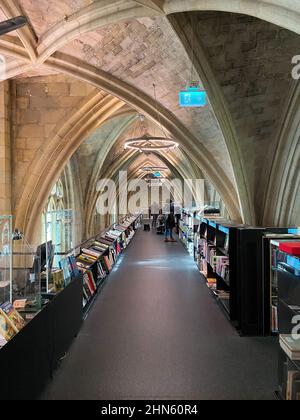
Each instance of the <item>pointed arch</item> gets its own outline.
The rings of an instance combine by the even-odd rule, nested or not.
[[[48,140],[41,151],[36,157],[32,163],[28,172],[29,176],[21,197],[20,204],[16,212],[16,226],[23,229],[27,234],[30,241],[34,236],[35,228],[35,222],[41,213],[53,185],[59,177],[63,169],[70,158],[89,135],[92,132],[124,105],[124,103],[118,99],[109,95],[103,97],[103,93],[98,93],[87,100],[79,110],[63,123],[60,122],[54,131],[54,136]]]

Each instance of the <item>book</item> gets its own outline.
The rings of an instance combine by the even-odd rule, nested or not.
[[[292,385],[292,400],[295,401],[300,401],[300,380],[295,380]]]
[[[111,246],[113,242],[109,241],[104,238],[100,238],[97,242],[99,242],[103,244],[108,246],[109,247]]]
[[[25,322],[21,315],[19,313],[13,306],[10,302],[6,302],[0,306],[0,310],[4,312],[7,317],[12,323],[15,327],[18,333],[25,326]]]
[[[68,258],[64,258],[59,262],[59,266],[62,271],[63,269],[63,273],[65,286],[66,288],[68,285],[71,281],[71,274],[70,263]]]
[[[98,258],[93,257],[93,256],[82,253],[78,258],[79,261],[84,262],[92,264],[90,265],[94,264],[97,259]]]
[[[28,299],[18,299],[20,300],[15,300],[13,303],[14,308],[17,310],[24,309],[26,308],[27,300]]]
[[[85,262],[77,260],[76,263],[76,264],[79,269],[84,269],[82,270],[89,269],[92,265],[94,265],[89,262]]]
[[[107,273],[105,268],[104,267],[102,263],[102,261],[98,261],[97,265],[98,281],[103,280],[105,278],[106,278]]]
[[[110,272],[112,270],[112,266],[110,260],[108,256],[104,256],[104,261],[108,271]]]
[[[85,287],[85,288],[87,292],[90,296],[91,297],[95,293],[94,288],[91,283],[90,280],[90,278],[87,271],[84,275],[83,279],[84,283],[87,287]]]
[[[0,311],[0,333],[6,342],[10,341],[18,332],[17,328],[14,325],[2,310],[1,308]]]
[[[57,270],[52,273],[54,285],[55,290],[57,293],[63,290],[65,286],[65,281],[64,274],[63,270]]]
[[[102,256],[102,257],[99,261],[99,262],[101,265],[103,269],[106,274],[107,275],[108,275],[110,271],[106,264],[104,256]]]
[[[6,343],[7,345],[7,340],[0,334],[0,348],[4,346]]]
[[[298,340],[294,340],[294,338],[290,335],[280,335],[280,345],[283,350],[291,360],[296,361],[300,361],[300,337]]]
[[[79,273],[78,267],[77,267],[75,255],[74,257],[73,255],[68,257],[69,258],[69,262],[72,272],[71,274],[73,279],[76,279],[74,278],[78,277]]]
[[[84,296],[85,296],[87,301],[89,301],[93,295],[91,291],[87,282],[86,281],[85,276],[83,279],[83,286]]]
[[[277,306],[273,305],[272,306],[272,330],[273,332],[277,332],[279,327],[278,320],[278,310]]]
[[[295,381],[299,381],[300,379],[300,372],[298,371],[297,371],[292,370],[288,371],[287,390],[286,400],[290,401],[292,400],[293,392],[293,385]]]
[[[91,271],[88,271],[87,274],[89,278],[89,282],[91,287],[93,291],[93,293],[95,293],[97,289],[96,283],[95,282],[94,277]]]
[[[101,252],[99,251],[93,250],[95,249],[90,249],[84,248],[83,250],[82,248],[82,253],[83,253],[89,256],[97,259],[100,258],[101,254]]]
[[[93,245],[93,247],[97,247],[103,250],[103,251],[108,249],[109,247],[109,245],[103,243],[98,241],[95,241]]]

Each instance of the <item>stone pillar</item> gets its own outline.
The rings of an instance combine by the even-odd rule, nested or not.
[[[11,146],[10,123],[10,96],[9,81],[0,82],[0,214],[3,215],[11,214],[12,210],[11,199],[12,199],[11,176]]]

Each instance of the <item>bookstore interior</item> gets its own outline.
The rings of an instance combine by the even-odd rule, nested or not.
[[[117,1],[0,1],[0,372],[5,381],[0,382],[0,400],[73,399],[87,398],[77,393],[88,389],[98,399],[155,399],[160,400],[245,399],[300,400],[300,87],[300,0],[255,1],[250,7],[247,1],[210,2],[169,0]],[[74,348],[83,353],[92,347],[102,354],[94,371],[85,356],[86,380],[73,364],[82,363]],[[191,354],[195,369],[192,374],[183,354]],[[105,363],[114,368],[109,383]],[[201,342],[201,329],[208,332],[206,343]],[[117,319],[120,337],[112,335]],[[132,341],[121,334],[122,323]],[[224,359],[216,347],[224,344]],[[238,377],[242,368],[248,381]],[[243,353],[249,343],[249,357]],[[82,337],[91,341],[84,347]]]

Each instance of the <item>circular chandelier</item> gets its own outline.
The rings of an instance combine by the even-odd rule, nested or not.
[[[145,135],[141,137],[130,139],[125,143],[125,149],[128,149],[138,151],[141,153],[146,152],[160,152],[165,151],[165,152],[173,150],[179,147],[179,144],[172,139],[164,137],[158,137]]]
[[[141,171],[148,172],[156,173],[157,172],[163,172],[168,170],[168,168],[166,167],[160,166],[162,167],[158,166],[146,166],[142,168],[141,167]]]

